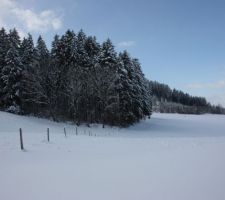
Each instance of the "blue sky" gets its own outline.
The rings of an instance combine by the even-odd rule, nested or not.
[[[205,96],[210,101],[214,103],[219,103],[225,106],[225,0],[124,0],[36,0],[0,0],[0,25],[9,28],[15,26],[19,29],[21,36],[29,32],[36,36],[41,33],[49,45],[55,33],[62,34],[68,28],[77,31],[82,28],[88,34],[96,36],[100,42],[110,37],[118,51],[127,49],[133,57],[137,57],[140,61],[144,72],[147,78],[165,83],[172,87],[178,88],[191,94]]]

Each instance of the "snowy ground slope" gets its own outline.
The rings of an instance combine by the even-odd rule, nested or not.
[[[83,126],[78,128],[79,135],[75,136],[75,128],[72,124],[56,123],[43,119],[19,116],[0,111],[0,200],[107,200],[221,200],[225,200],[225,116],[213,115],[200,115],[154,114],[151,119],[126,129],[110,128],[103,129],[98,125],[88,128]],[[23,127],[25,152],[20,151],[18,128]],[[50,144],[46,140],[46,128],[50,127]],[[65,126],[68,135],[65,139],[63,130]],[[90,132],[93,136],[88,136]]]

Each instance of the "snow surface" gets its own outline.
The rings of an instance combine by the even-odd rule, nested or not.
[[[125,129],[112,128],[108,127],[104,129],[97,125],[93,125],[89,128],[84,126],[77,128],[80,135],[76,136],[75,126],[70,123],[56,123],[48,120],[31,117],[19,116],[0,111],[0,200],[7,200],[225,200],[225,116],[213,115],[199,115],[153,114],[152,119],[143,121],[135,126]],[[23,132],[25,151],[21,151],[19,145],[19,128],[23,128]],[[47,126],[50,130],[50,143],[47,142],[46,132]],[[67,137],[64,136],[64,126],[67,132]]]

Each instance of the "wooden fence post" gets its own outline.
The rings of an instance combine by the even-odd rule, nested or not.
[[[66,128],[64,126],[64,130],[65,138],[67,136],[66,133]]]
[[[47,128],[47,137],[48,143],[50,141],[49,132],[49,128]]]
[[[24,150],[23,141],[22,133],[22,129],[21,128],[19,129],[20,133],[20,144],[21,150]]]

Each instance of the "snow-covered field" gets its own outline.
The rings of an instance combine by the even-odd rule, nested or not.
[[[77,128],[80,135],[76,136],[75,126],[68,123],[55,123],[48,120],[21,116],[0,112],[0,200],[225,200],[225,116],[213,115],[203,115],[153,114],[152,119],[144,121],[132,127],[126,129],[110,128],[103,129],[95,124],[90,128],[83,126]],[[26,151],[21,151],[19,145],[19,128],[23,128],[24,144]],[[47,127],[50,128],[50,143],[47,142],[46,131]],[[65,137],[63,131],[64,126],[67,132],[67,137]]]

